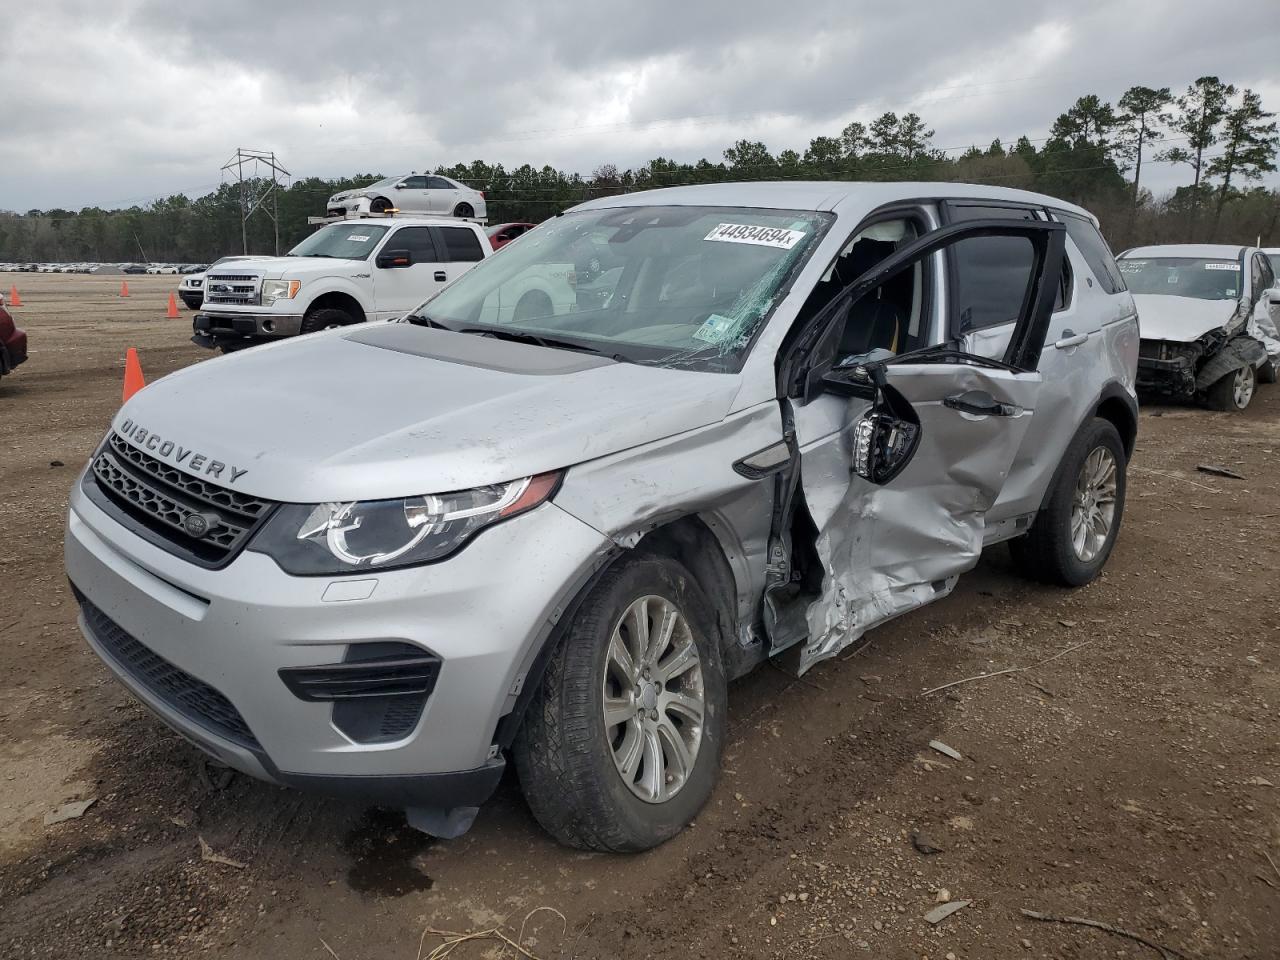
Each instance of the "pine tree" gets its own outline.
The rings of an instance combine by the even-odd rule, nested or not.
[[[1185,163],[1193,169],[1192,191],[1198,196],[1205,165],[1204,152],[1218,142],[1217,131],[1226,114],[1229,100],[1236,92],[1234,86],[1222,83],[1216,76],[1198,78],[1177,101],[1178,113],[1171,128],[1187,140],[1186,146],[1172,147],[1156,155],[1158,161]]]
[[[1238,104],[1226,113],[1220,138],[1224,148],[1223,153],[1209,160],[1205,168],[1205,178],[1222,177],[1222,182],[1218,190],[1213,230],[1216,234],[1233,179],[1250,181],[1260,179],[1263,173],[1276,171],[1275,159],[1277,152],[1277,123],[1271,119],[1276,114],[1262,110],[1260,95],[1249,89],[1245,89]]]
[[[1133,206],[1135,210],[1138,204],[1144,147],[1161,132],[1160,128],[1169,124],[1173,119],[1167,109],[1172,102],[1171,90],[1167,87],[1157,89],[1144,86],[1133,86],[1124,93],[1117,103],[1123,112],[1119,120],[1121,133],[1117,150],[1124,159],[1134,163],[1133,196]]]

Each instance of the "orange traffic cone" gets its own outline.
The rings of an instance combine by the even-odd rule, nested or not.
[[[135,348],[129,347],[126,353],[125,371],[122,402],[126,402],[135,394],[145,386],[145,382],[137,353]]]
[[[129,294],[127,282],[122,280],[119,296],[123,298],[129,297]]]
[[[16,288],[16,285],[11,284],[9,295],[9,304],[12,306],[23,306],[23,303]]]
[[[175,294],[172,291],[170,294],[166,316],[167,319],[175,319],[180,317],[176,302]]]

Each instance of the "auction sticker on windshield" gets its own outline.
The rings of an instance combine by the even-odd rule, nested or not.
[[[744,224],[720,223],[703,239],[709,241],[740,243],[773,247],[783,249],[791,249],[806,236],[804,232],[791,229]]]
[[[1204,265],[1206,270],[1219,270],[1239,272],[1241,268],[1240,264],[1236,263],[1223,263],[1209,262]]]

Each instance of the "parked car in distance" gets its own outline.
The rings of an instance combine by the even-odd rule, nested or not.
[[[256,778],[404,807],[413,825],[443,837],[464,832],[512,759],[535,818],[569,846],[622,852],[651,848],[683,830],[711,796],[726,738],[728,683],[774,657],[799,673],[839,653],[876,625],[949,594],[987,546],[1008,541],[1018,573],[1073,587],[1098,577],[1122,527],[1127,465],[1136,438],[1137,313],[1092,215],[1047,195],[957,183],[756,182],[665,189],[594,200],[538,226],[539,237],[483,261],[398,322],[338,329],[185,369],[151,383],[125,403],[71,495],[65,558],[87,642],[139,699],[201,749]],[[235,264],[249,289],[225,294],[284,299],[310,252],[392,280],[410,227],[430,250],[444,224],[361,221],[327,227],[282,261]],[[587,292],[515,318],[510,308],[535,278],[595,259]]]
[[[493,252],[478,224],[451,219],[397,216],[372,219],[350,219],[324,225],[283,257],[244,257],[221,261],[204,273],[203,310],[193,318],[193,342],[230,351],[257,343],[366,321],[399,318]]]
[[[535,227],[534,223],[505,223],[488,227],[486,233],[495,252],[508,243]]]
[[[17,327],[15,322],[5,305],[4,297],[0,294],[0,377],[12,373],[17,366],[26,361],[28,355],[27,338],[25,331]]]
[[[140,264],[126,264],[121,266],[120,271],[123,274],[127,274],[131,275],[138,274],[143,274],[147,273],[147,266]]]
[[[1184,244],[1140,247],[1126,251],[1116,260],[1138,307],[1142,337],[1137,386],[1145,393],[1181,400],[1199,400],[1220,411],[1245,410],[1254,395],[1257,382],[1274,383],[1280,351],[1275,322],[1280,313],[1269,292],[1277,280],[1269,259],[1258,248],[1219,244]]]
[[[331,216],[345,216],[362,213],[382,213],[392,210],[415,214],[426,214],[483,220],[486,216],[486,207],[484,194],[448,177],[437,174],[412,174],[406,176],[388,177],[366,187],[343,191],[331,197],[327,204],[327,214]]]

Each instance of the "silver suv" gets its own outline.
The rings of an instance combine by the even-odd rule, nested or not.
[[[352,795],[405,808],[415,826],[444,837],[465,831],[512,757],[533,813],[556,838],[572,846],[624,852],[649,848],[678,833],[710,796],[725,739],[727,683],[773,656],[802,672],[885,621],[948,594],[986,546],[1008,540],[1021,570],[1049,582],[1080,586],[1098,575],[1118,536],[1137,421],[1134,382],[1139,340],[1133,301],[1089,213],[1046,196],[974,185],[847,183],[718,184],[609,197],[577,207],[482,263],[401,321],[334,330],[186,368],[146,387],[123,407],[72,494],[65,558],[89,644],[139,698],[180,733],[220,761],[267,781]]]

